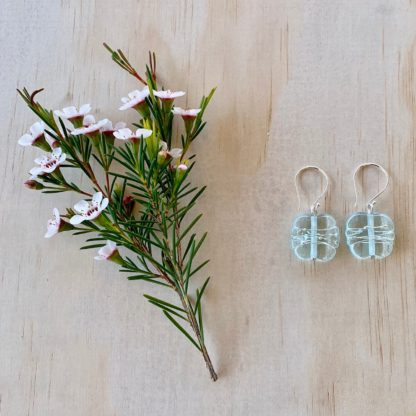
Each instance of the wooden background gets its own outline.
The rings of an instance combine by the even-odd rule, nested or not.
[[[0,18],[1,63],[0,80],[0,173],[0,416],[260,415],[334,415],[353,416],[416,415],[415,142],[416,112],[416,0],[270,0],[264,1],[210,0],[40,1],[2,0]],[[204,254],[212,259],[208,270],[213,277],[206,299],[208,345],[221,378],[212,384],[200,356],[141,295],[145,292],[159,294],[156,289],[125,280],[111,264],[94,263],[91,252],[79,252],[80,240],[63,234],[48,241],[42,238],[53,207],[70,207],[80,198],[72,193],[48,197],[22,187],[37,150],[20,148],[16,141],[36,119],[17,98],[15,87],[46,88],[41,98],[51,109],[91,102],[96,115],[133,120],[133,115],[118,112],[120,97],[136,87],[135,80],[118,68],[101,45],[102,41],[124,49],[135,65],[143,69],[149,48],[157,53],[159,74],[167,87],[188,91],[181,104],[195,107],[201,95],[216,85],[219,89],[208,111],[208,127],[195,147],[200,159],[195,181],[209,185],[200,208],[205,214],[200,228],[210,230]],[[352,258],[342,243],[334,262],[314,266],[295,262],[288,245],[289,226],[298,209],[292,175],[304,164],[316,164],[327,170],[333,183],[325,205],[341,224],[354,207],[352,172],[363,161],[378,161],[390,171],[393,183],[376,208],[392,216],[397,227],[397,243],[393,255],[384,261],[360,262]],[[373,171],[363,177],[368,190],[380,183]]]

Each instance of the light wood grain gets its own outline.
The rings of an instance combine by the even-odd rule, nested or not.
[[[2,141],[0,156],[0,416],[261,415],[411,416],[416,414],[415,145],[416,111],[416,2],[412,0],[374,0],[160,1],[156,0],[46,1],[2,0],[0,18],[1,71],[0,130]],[[168,88],[187,90],[183,105],[196,105],[200,96],[214,86],[219,88],[208,113],[208,126],[196,148],[200,161],[195,180],[209,186],[200,208],[205,214],[201,228],[211,232],[203,253],[213,259],[208,271],[214,277],[206,299],[208,344],[221,379],[215,384],[210,381],[200,357],[142,296],[149,288],[138,283],[125,281],[111,264],[94,263],[90,252],[78,252],[80,240],[63,235],[46,242],[42,237],[52,208],[71,206],[79,197],[71,194],[46,197],[21,187],[37,151],[20,149],[16,140],[35,119],[17,98],[15,87],[46,88],[42,100],[53,108],[91,102],[98,115],[117,120],[123,115],[116,110],[121,96],[137,86],[134,80],[114,66],[101,42],[123,48],[138,67],[143,68],[149,48],[157,53],[159,73]],[[393,183],[376,208],[393,216],[398,231],[394,255],[384,261],[357,262],[342,244],[334,262],[323,265],[300,264],[291,257],[288,241],[290,223],[297,211],[293,180],[296,169],[306,164],[318,164],[330,174],[333,183],[325,206],[341,224],[354,207],[352,173],[358,163],[377,160],[390,171]],[[378,178],[372,171],[363,180],[368,187],[377,186]]]

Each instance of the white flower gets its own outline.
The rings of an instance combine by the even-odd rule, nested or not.
[[[71,133],[73,135],[78,135],[82,134],[85,135],[93,133],[98,131],[108,123],[110,121],[107,119],[103,119],[97,122],[95,120],[94,116],[90,115],[86,115],[88,116],[85,116],[83,122],[84,126],[79,128],[74,129]]]
[[[122,140],[136,141],[142,138],[145,139],[151,136],[153,132],[151,131],[153,130],[139,128],[135,131],[137,132],[133,132],[128,128],[123,128],[118,130],[113,133],[116,138]]]
[[[50,238],[59,232],[59,229],[61,224],[61,220],[59,212],[57,208],[53,208],[53,218],[49,220],[48,219],[47,227],[47,231],[45,235],[45,238]]]
[[[23,146],[35,146],[39,147],[43,150],[47,151],[51,150],[48,148],[54,149],[55,147],[59,147],[59,142],[54,138],[49,135],[45,130],[46,127],[43,121],[41,121],[33,124],[30,128],[30,133],[24,134],[18,141],[19,144]]]
[[[31,179],[35,179],[39,175],[53,172],[54,170],[66,160],[66,154],[62,154],[62,150],[60,147],[56,147],[51,153],[47,155],[43,155],[35,160],[35,163],[39,165],[35,167],[30,170]]]
[[[195,118],[197,115],[201,110],[202,109],[183,109],[179,107],[174,107],[172,110],[173,114],[182,116],[184,118]]]
[[[81,223],[85,220],[93,220],[98,217],[101,213],[107,206],[109,202],[107,198],[103,198],[102,192],[98,192],[93,195],[91,202],[83,200],[74,205],[74,209],[78,214],[71,217],[70,222],[73,226]]]
[[[19,144],[23,146],[29,146],[33,145],[44,136],[45,132],[45,124],[41,121],[33,124],[30,128],[30,133],[29,133],[24,134],[18,141],[18,145]]]
[[[122,129],[126,127],[126,123],[122,122],[117,122],[113,128],[113,126],[112,122],[109,120],[107,120],[107,123],[101,127],[100,131],[104,134],[113,134],[114,132],[114,131]]]
[[[116,244],[115,242],[108,240],[107,239],[107,244],[99,249],[98,252],[97,256],[94,257],[94,259],[99,260],[107,260],[111,258],[115,253],[117,251]]]
[[[88,114],[91,110],[91,105],[89,104],[83,104],[79,109],[79,110],[74,106],[67,107],[62,109],[62,111],[60,110],[55,110],[54,113],[58,117],[66,119],[71,120],[83,117]]]
[[[173,159],[181,158],[183,150],[179,148],[173,148],[169,150],[168,151],[168,146],[166,142],[162,141],[161,142],[161,151],[166,153],[168,155]]]
[[[125,110],[136,107],[138,105],[144,102],[145,100],[149,95],[149,89],[147,86],[141,90],[135,90],[129,93],[128,92],[128,97],[124,97],[120,100],[124,103],[123,104],[119,109],[120,110]]]
[[[154,91],[153,93],[154,95],[162,100],[174,100],[174,99],[185,95],[186,93],[182,91],[177,91],[173,92],[170,90],[162,90],[160,91]]]

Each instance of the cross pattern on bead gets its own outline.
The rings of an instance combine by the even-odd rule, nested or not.
[[[296,257],[301,260],[314,260],[322,262],[327,262],[334,258],[337,249],[339,245],[339,229],[334,218],[328,214],[317,215],[313,213],[311,214],[303,214],[296,217],[293,223],[291,233],[291,243],[292,249]]]
[[[383,213],[367,212],[356,212],[349,217],[346,223],[346,227],[345,232],[347,243],[352,254],[359,259],[365,259],[372,258],[381,259],[386,257],[392,253],[395,236],[394,224],[390,217]]]

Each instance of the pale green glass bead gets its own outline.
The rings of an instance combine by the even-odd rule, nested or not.
[[[334,218],[328,214],[317,215],[313,214],[302,214],[295,218],[292,225],[291,234],[291,246],[294,254],[298,259],[303,261],[312,260],[323,262],[327,262],[334,258],[340,240],[339,229]]]
[[[394,224],[390,217],[383,213],[365,212],[355,212],[347,219],[345,233],[347,244],[353,256],[359,259],[366,259],[370,258],[383,259],[392,253],[395,236]]]

